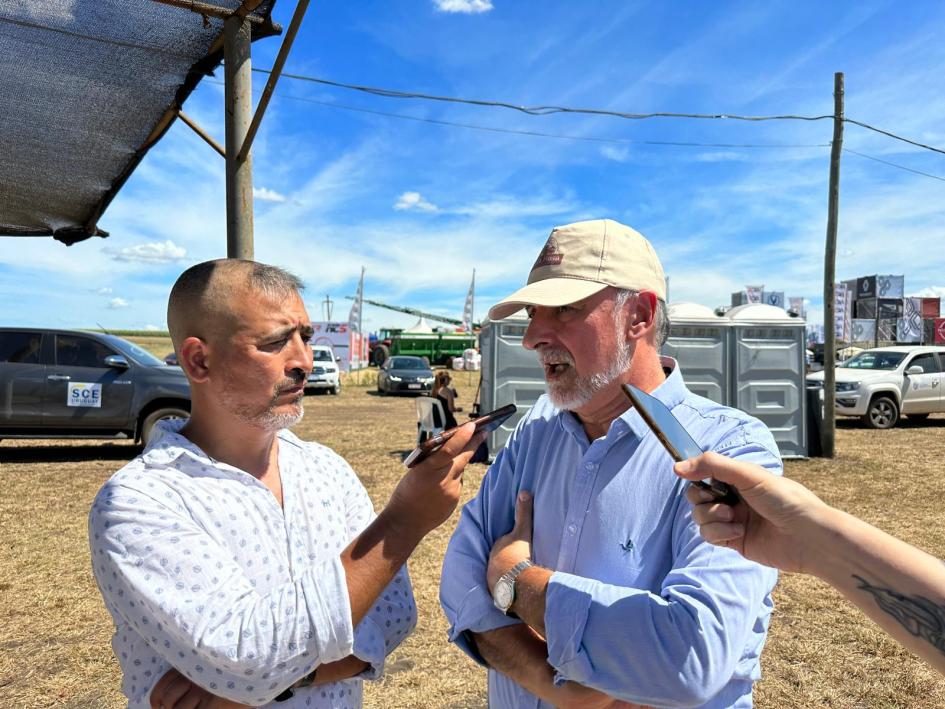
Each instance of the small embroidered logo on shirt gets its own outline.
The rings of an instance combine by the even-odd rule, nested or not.
[[[628,537],[627,542],[619,544],[623,550],[626,554],[634,550],[634,544],[631,538]]]

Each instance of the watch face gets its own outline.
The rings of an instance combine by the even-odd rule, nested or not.
[[[513,600],[513,584],[502,578],[496,585],[495,592],[495,604],[500,610],[507,611],[511,605]]]

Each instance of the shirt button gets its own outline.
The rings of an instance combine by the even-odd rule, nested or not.
[[[577,529],[576,524],[572,523],[568,525],[567,529],[569,533],[569,534],[573,535],[576,533]]]
[[[597,463],[587,462],[584,466],[587,471],[592,471],[597,467]]]

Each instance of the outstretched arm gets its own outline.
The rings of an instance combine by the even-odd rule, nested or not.
[[[710,501],[708,494],[692,486],[686,494],[695,506],[693,516],[704,538],[711,543],[732,548],[747,558],[788,571],[813,574],[834,586],[898,641],[945,674],[945,567],[940,560],[842,511],[832,508],[798,482],[770,475],[764,468],[709,453],[676,465],[676,473],[690,481],[710,477],[735,485],[743,499],[733,508]]]

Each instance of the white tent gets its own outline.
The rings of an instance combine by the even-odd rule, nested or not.
[[[427,334],[431,334],[434,332],[433,328],[429,325],[424,317],[420,317],[417,323],[412,327],[404,330],[404,333],[413,334],[418,333]]]

